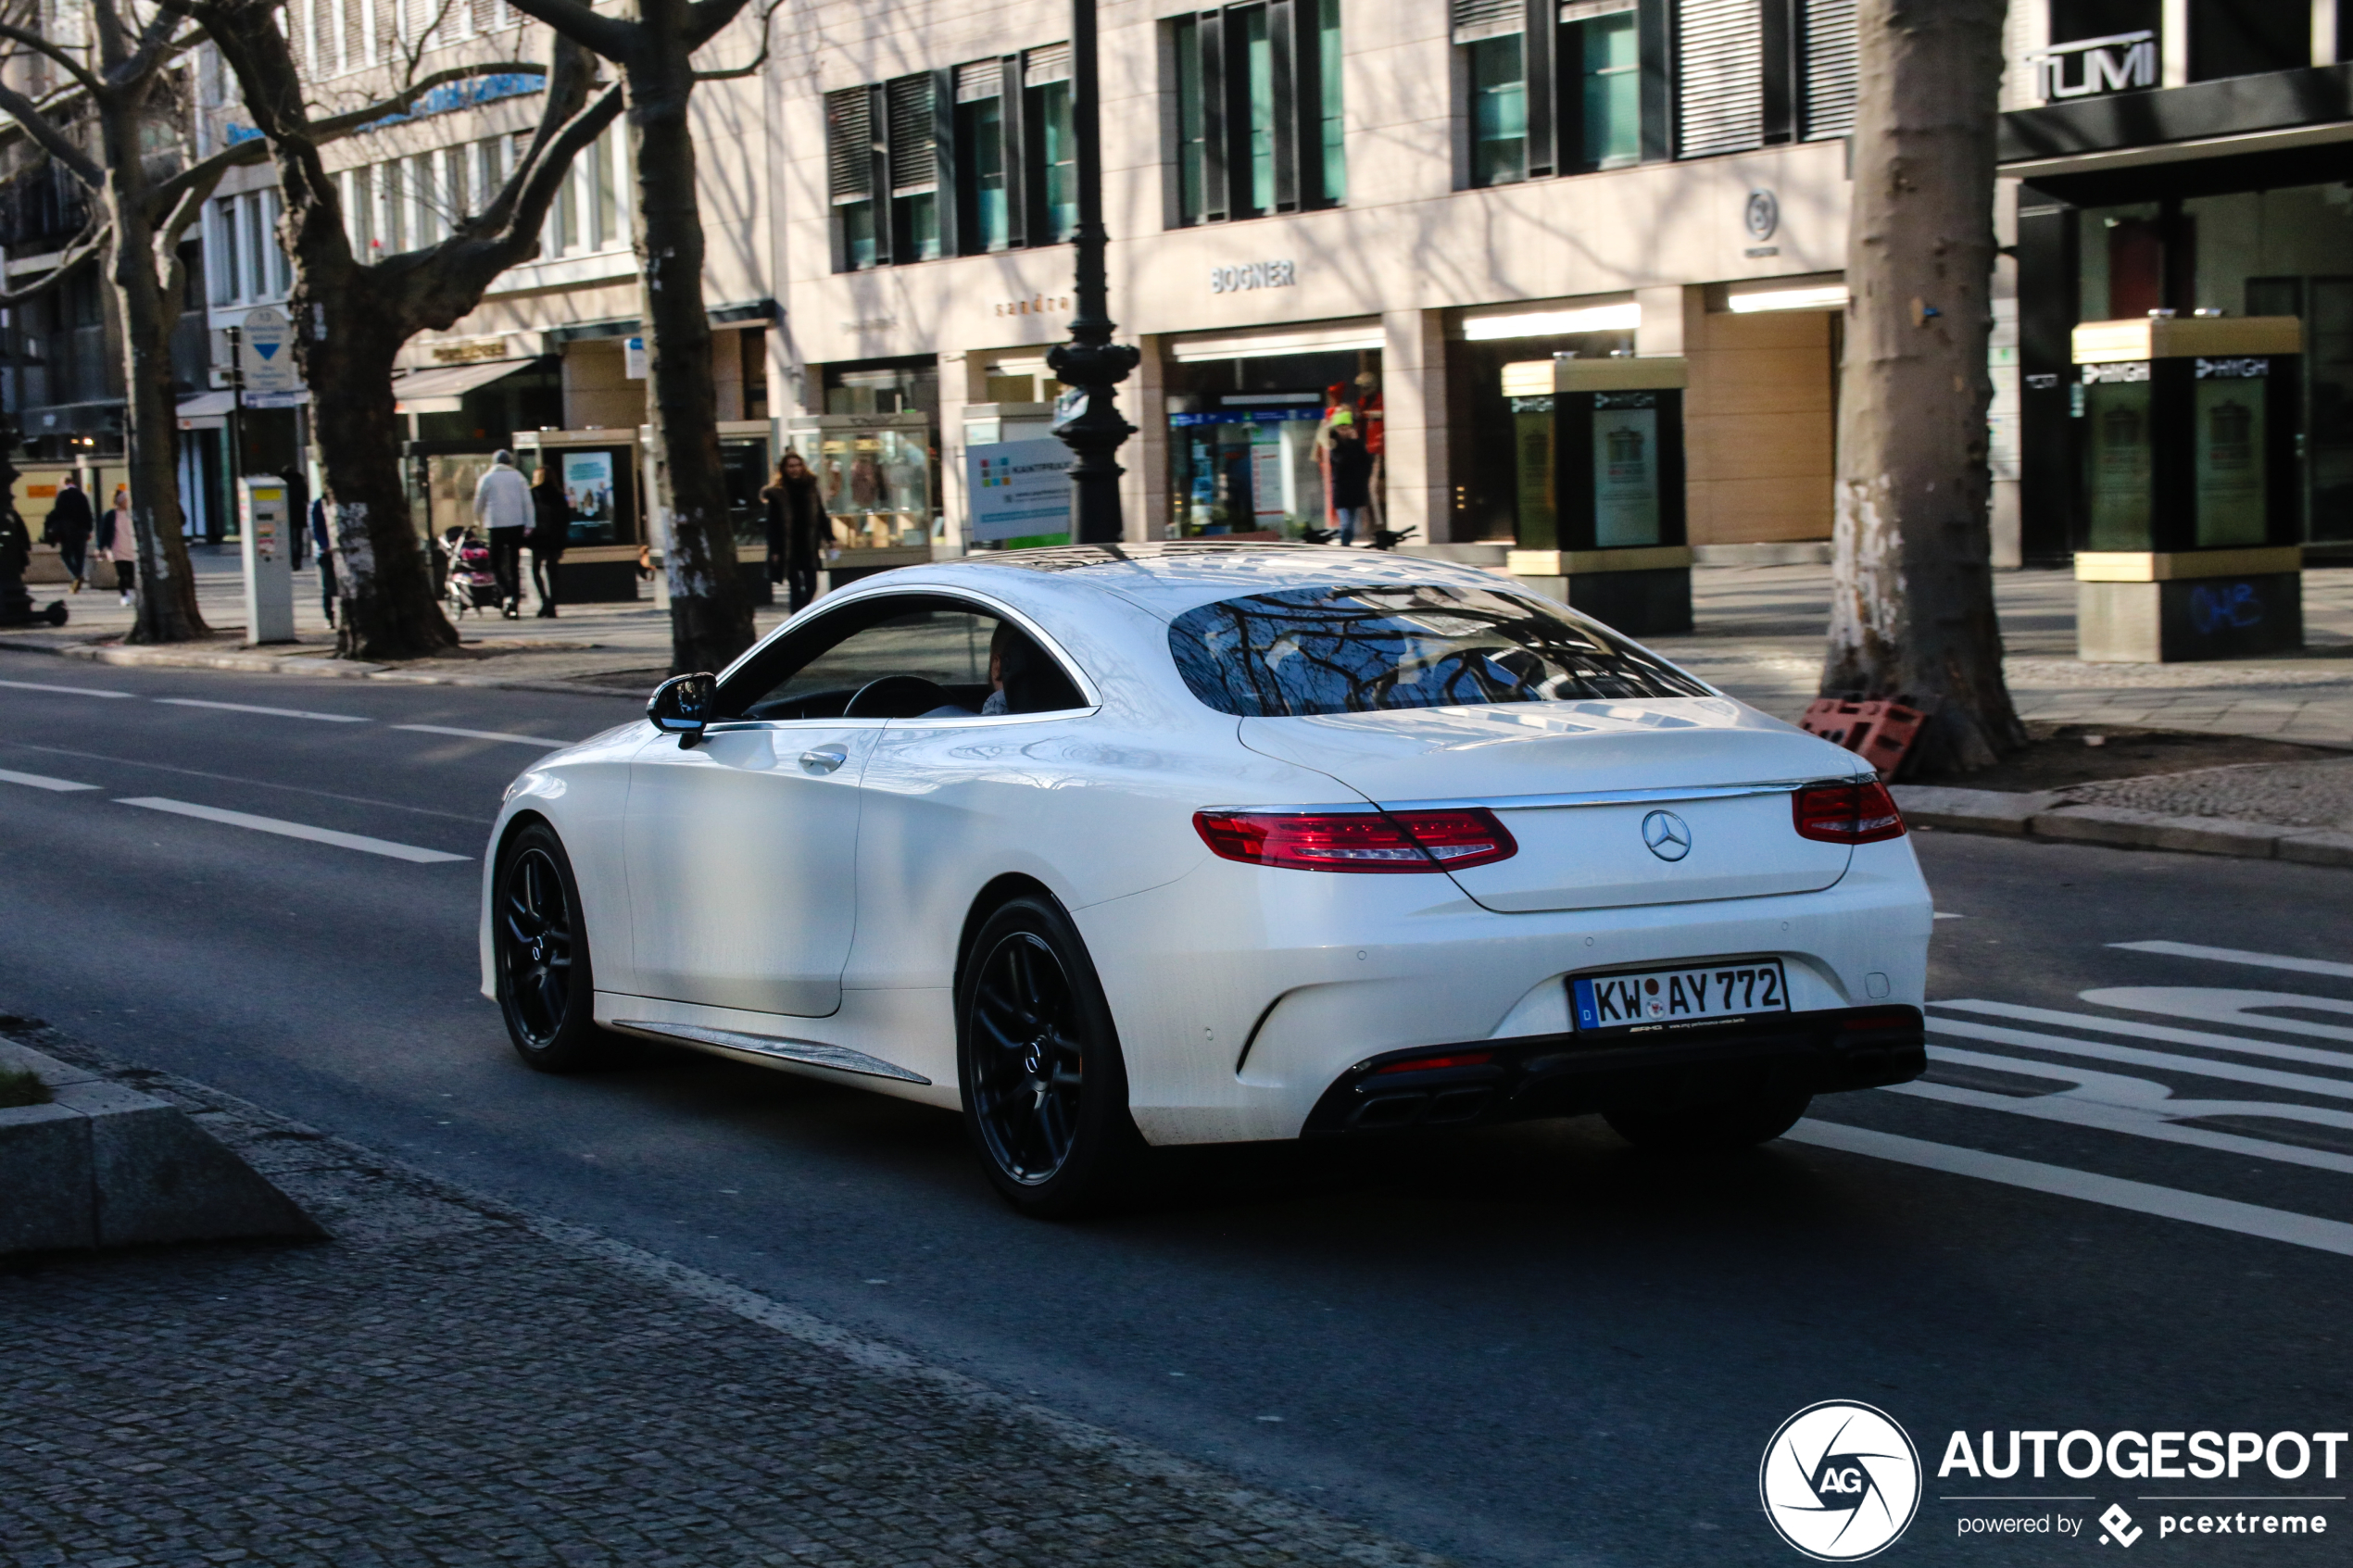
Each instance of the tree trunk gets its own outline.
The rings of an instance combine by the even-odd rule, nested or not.
[[[136,546],[138,582],[136,621],[129,641],[140,644],[182,642],[210,635],[199,609],[183,531],[175,461],[176,420],[170,345],[177,307],[158,278],[155,227],[149,220],[151,191],[143,160],[142,130],[150,116],[144,97],[107,96],[98,101],[107,180],[103,196],[113,235],[105,260],[120,306],[125,377],[128,476]],[[93,496],[103,507],[111,496]]]
[[[329,264],[303,270],[289,306],[302,370],[311,393],[311,426],[330,508],[338,602],[338,657],[375,660],[427,657],[456,646],[460,639],[434,596],[430,558],[412,516],[398,457],[402,435],[392,383],[396,358],[413,329],[402,314],[382,307],[366,273],[355,266]]]
[[[712,368],[712,338],[702,295],[704,251],[689,111],[693,77],[687,6],[679,0],[645,0],[639,14],[649,45],[626,66],[627,119],[638,188],[638,255],[653,440],[653,504],[666,522],[666,568],[671,601],[674,673],[721,670],[751,645],[754,635],[750,601],[740,576],[721,466]]]
[[[1990,566],[1988,426],[1994,149],[2005,0],[1862,0],[1858,9],[1861,84],[1855,132],[1846,331],[1839,423],[1832,615],[1821,691],[1916,698],[1936,708],[1913,753],[1913,765],[1931,772],[1986,767],[2026,740],[2005,684]]]

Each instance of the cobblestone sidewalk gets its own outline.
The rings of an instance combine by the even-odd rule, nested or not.
[[[25,1568],[139,1568],[246,1562],[292,1565],[545,1564],[579,1568],[763,1564],[1429,1564],[1441,1561],[1164,1454],[1018,1401],[734,1286],[608,1240],[519,1214],[182,1079],[109,1068],[71,1041],[41,1030],[24,1043],[118,1074],[180,1104],[307,1206],[335,1239],[305,1248],[208,1246],[44,1258],[0,1267],[1,1561]]]
[[[2185,773],[2109,781],[2070,786],[2059,794],[2067,803],[2117,807],[2176,816],[2235,819],[2288,827],[2353,830],[2353,760],[2258,764],[2206,769]]]

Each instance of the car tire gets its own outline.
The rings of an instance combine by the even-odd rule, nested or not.
[[[1605,1111],[1603,1118],[1616,1133],[1639,1148],[1674,1153],[1699,1153],[1737,1149],[1767,1142],[1784,1135],[1805,1113],[1811,1102],[1811,1094],[1780,1094],[1671,1111],[1635,1110]]]
[[[1129,1113],[1124,1062],[1107,1000],[1078,934],[1061,908],[1044,897],[1023,897],[1000,906],[987,918],[974,942],[957,986],[958,1070],[966,1130],[995,1187],[1016,1209],[1040,1218],[1071,1218],[1100,1211],[1118,1201],[1143,1145]]]
[[[594,1022],[591,958],[576,881],[559,836],[544,823],[530,823],[510,836],[500,852],[493,885],[492,936],[496,993],[512,1046],[524,1061],[535,1070],[554,1073],[578,1073],[612,1065],[622,1056],[621,1040]]]

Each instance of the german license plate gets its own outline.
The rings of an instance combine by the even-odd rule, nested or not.
[[[1579,1030],[1591,1031],[1720,1021],[1790,1010],[1781,961],[1769,960],[1742,960],[1591,977],[1571,977],[1570,987]]]

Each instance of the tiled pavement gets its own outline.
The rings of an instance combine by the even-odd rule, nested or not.
[[[15,1568],[201,1568],[233,1562],[326,1568],[523,1563],[574,1568],[772,1564],[1425,1564],[1440,1561],[1309,1509],[1018,1401],[737,1288],[600,1238],[535,1221],[177,1079],[125,1074],[192,1111],[312,1210],[334,1239],[312,1246],[200,1246],[13,1261],[0,1269],[0,1560]],[[45,1031],[26,1043],[97,1065],[88,1052]]]

